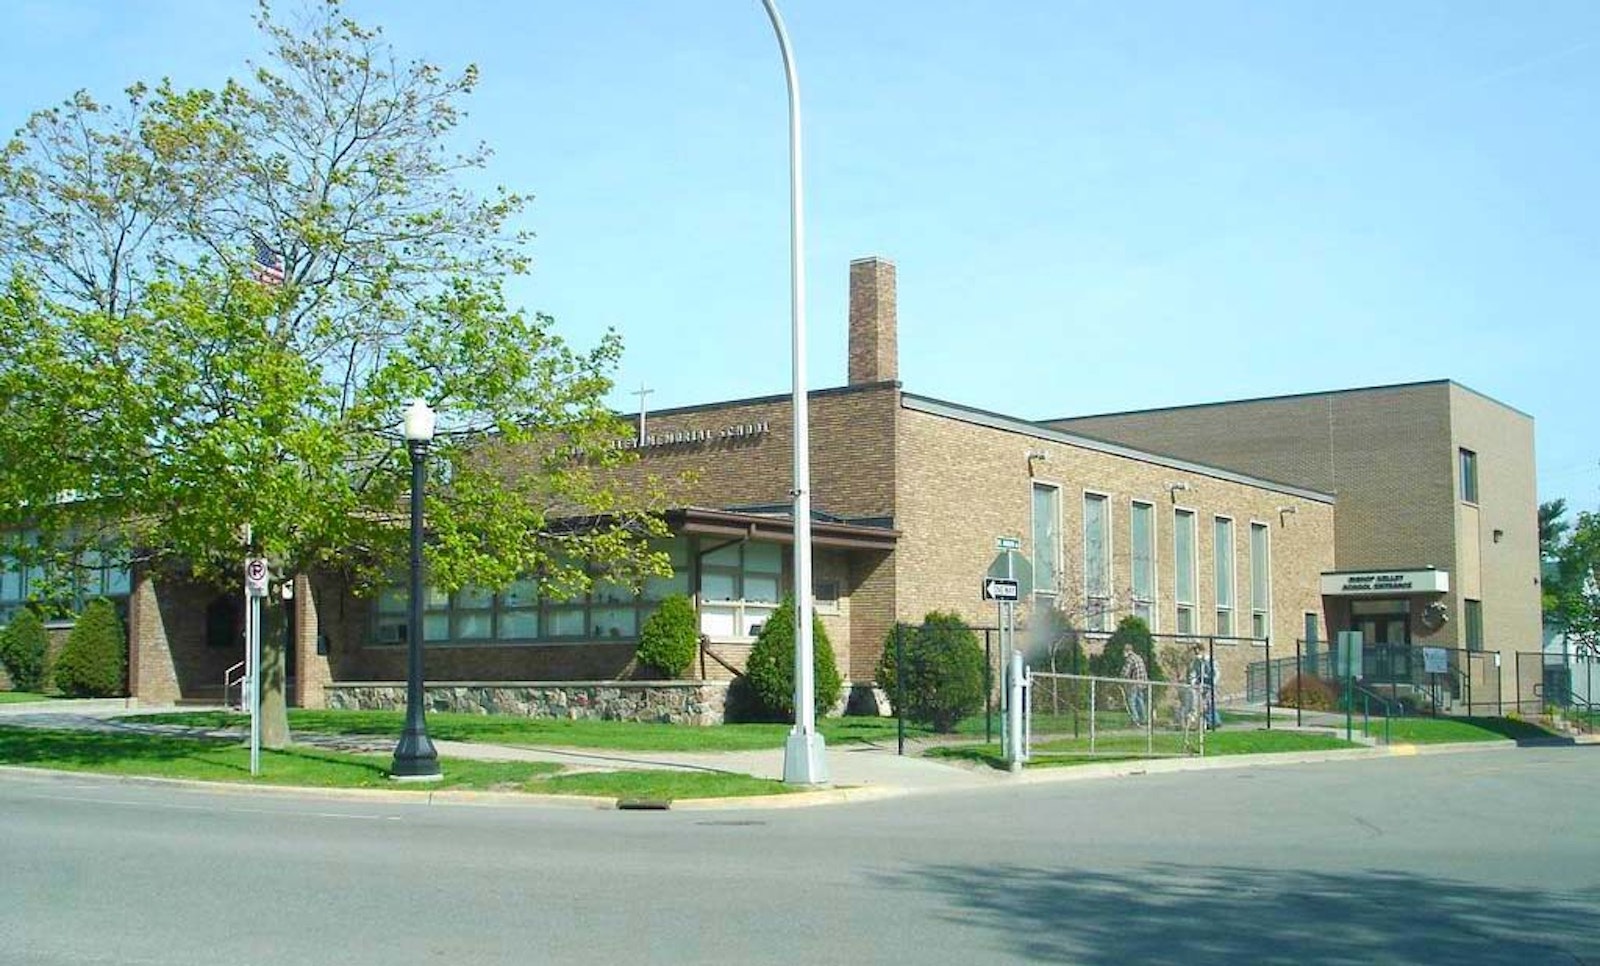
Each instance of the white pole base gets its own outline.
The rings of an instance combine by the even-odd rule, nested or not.
[[[829,775],[826,761],[824,737],[818,733],[804,734],[798,731],[791,731],[786,740],[783,778],[784,784],[810,785],[820,785],[829,783]]]

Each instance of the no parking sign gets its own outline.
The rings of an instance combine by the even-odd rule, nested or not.
[[[269,572],[268,561],[263,558],[248,558],[245,563],[245,590],[248,597],[261,598],[267,596],[269,583]]]

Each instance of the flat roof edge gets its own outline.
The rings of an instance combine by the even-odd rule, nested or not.
[[[689,414],[738,406],[783,403],[792,400],[792,392],[774,394],[648,410],[649,417]],[[897,379],[875,382],[807,390],[807,399],[889,389],[899,389],[901,384]],[[615,412],[616,417],[626,420],[636,419],[639,414],[635,412]]]
[[[1531,420],[1535,418],[1531,414],[1453,379],[1444,378],[1358,387],[1352,387],[1249,397],[1116,411],[1092,413],[1049,418],[1037,421],[1043,423],[1070,422],[1077,420],[1151,414],[1234,405],[1302,399],[1380,391],[1417,388],[1430,386],[1455,387],[1471,393],[1487,401]]]
[[[1122,445],[1049,428],[1033,422],[910,393],[902,392],[901,403],[903,408],[1090,450],[1277,492],[1331,505],[1336,501],[1334,495],[1195,462],[1145,451]]]

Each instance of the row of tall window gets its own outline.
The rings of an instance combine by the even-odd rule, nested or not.
[[[124,555],[108,551],[90,550],[82,553],[67,571],[51,574],[39,563],[25,563],[10,554],[0,554],[0,626],[8,624],[16,611],[30,602],[45,605],[47,610],[68,614],[80,613],[88,601],[100,597],[115,599],[128,597],[131,590],[131,571]],[[24,542],[31,544],[35,538],[24,534]]]
[[[1175,633],[1266,638],[1271,630],[1271,571],[1269,527],[1264,523],[1250,522],[1246,564],[1250,575],[1248,625],[1241,624],[1237,578],[1235,520],[1223,515],[1212,516],[1212,571],[1214,587],[1214,622],[1208,632],[1198,625],[1198,572],[1199,537],[1196,511],[1174,507],[1172,547]],[[1083,496],[1081,588],[1065,575],[1062,558],[1063,542],[1060,535],[1061,488],[1047,483],[1033,484],[1033,563],[1035,592],[1042,594],[1082,594],[1084,627],[1091,630],[1111,630],[1122,609],[1116,596],[1112,553],[1114,522],[1110,496],[1086,490]],[[1133,499],[1128,511],[1129,583],[1125,609],[1159,631],[1156,504]]]
[[[648,577],[637,592],[631,586],[597,579],[588,593],[565,600],[542,594],[538,579],[518,580],[499,592],[469,586],[453,593],[429,588],[424,605],[424,642],[472,645],[551,643],[637,639],[642,624],[668,595],[698,595],[701,631],[717,641],[750,639],[777,608],[791,581],[785,570],[785,549],[781,544],[678,536],[657,542],[656,549],[667,554],[674,570],[670,577]],[[380,589],[373,612],[372,638],[379,644],[403,643],[408,619],[408,590],[402,583]],[[838,613],[840,587],[837,579],[814,580],[815,606],[820,613]]]

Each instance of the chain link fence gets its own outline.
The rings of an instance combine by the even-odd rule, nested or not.
[[[1029,757],[1172,757],[1203,755],[1208,719],[1215,725],[1216,713],[1205,684],[1033,671],[1030,676],[1025,734]]]

